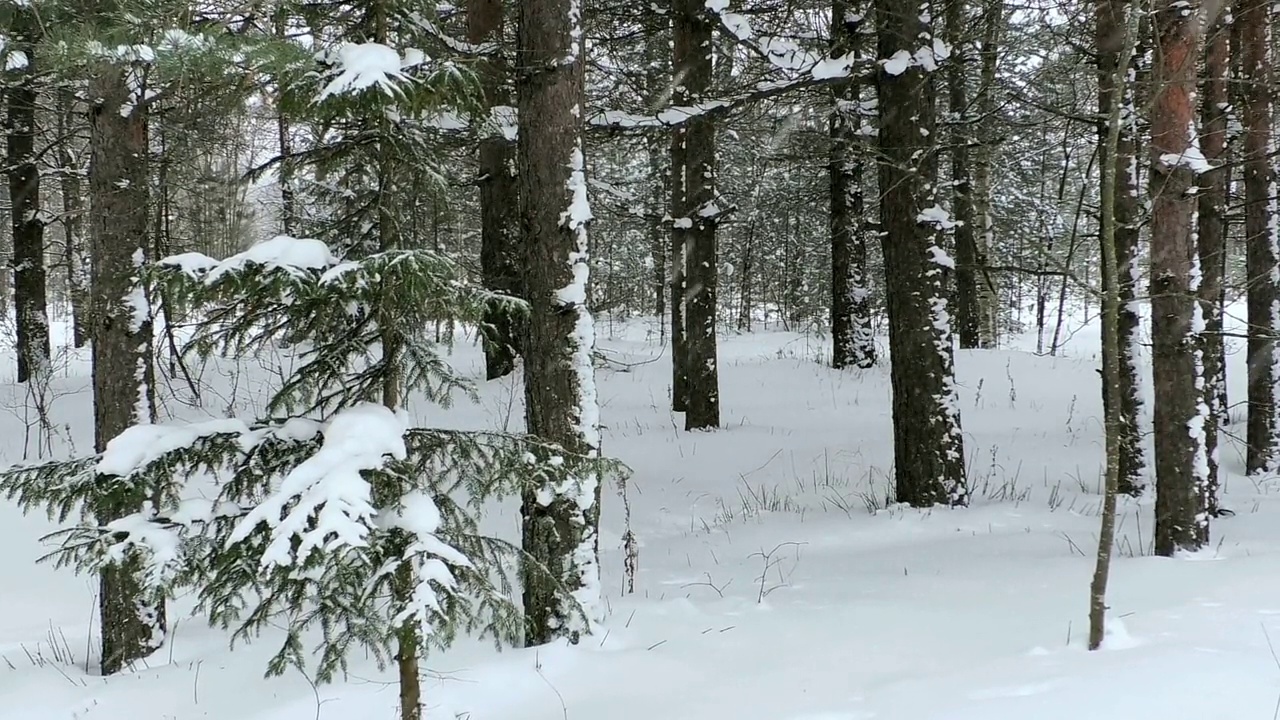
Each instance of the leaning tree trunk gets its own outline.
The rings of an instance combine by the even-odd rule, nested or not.
[[[1230,183],[1230,169],[1224,167],[1201,175],[1198,193],[1198,255],[1201,271],[1199,298],[1205,330],[1200,339],[1204,378],[1203,398],[1209,411],[1205,426],[1205,439],[1209,486],[1205,494],[1211,516],[1218,512],[1220,430],[1226,421],[1226,385],[1223,325],[1228,226],[1226,216],[1227,194]],[[1225,160],[1228,133],[1230,28],[1224,20],[1230,16],[1224,12],[1211,30],[1206,42],[1205,63],[1201,110],[1202,123],[1201,144],[1203,154],[1210,161]]]
[[[151,324],[136,319],[150,310],[139,306],[137,262],[145,258],[148,241],[148,151],[146,105],[133,99],[123,68],[103,63],[96,65],[89,85],[90,109],[90,227],[93,257],[91,283],[92,357],[95,421],[95,449],[102,452],[109,441],[134,424],[153,421],[149,389],[140,381],[150,363],[145,350],[150,347]],[[166,635],[166,624],[163,598],[143,587],[136,563],[105,567],[102,573],[99,601],[103,642],[101,667],[103,674],[114,674],[158,648]],[[123,483],[117,491],[103,498],[94,509],[98,523],[105,523],[138,510],[149,497],[148,489]]]
[[[688,120],[683,138],[682,167],[673,166],[673,172],[683,172],[683,203],[673,216],[683,238],[684,256],[684,317],[687,384],[686,389],[685,430],[715,429],[720,423],[716,314],[718,263],[716,233],[720,212],[715,189],[716,151],[714,118],[702,113]],[[711,89],[714,45],[712,19],[702,0],[675,0],[673,16],[673,66],[683,88],[685,102],[693,104],[703,101]]]
[[[829,163],[831,262],[831,326],[833,346],[832,365],[837,369],[853,366],[866,369],[874,365],[876,356],[869,306],[869,290],[867,286],[864,181],[864,159],[867,155],[862,137],[863,115],[860,98],[862,83],[852,78],[837,85],[830,121],[831,150]],[[833,0],[831,51],[833,58],[862,51],[862,13],[855,13],[845,0]]]
[[[1280,250],[1275,173],[1270,153],[1273,149],[1270,52],[1271,3],[1267,0],[1241,0],[1237,20],[1240,25],[1242,65],[1241,71],[1244,135],[1244,164],[1248,339],[1247,347],[1248,401],[1246,470],[1250,475],[1274,471],[1280,458],[1276,403],[1280,401],[1277,385],[1280,380],[1280,347],[1275,338],[1280,331]]]
[[[590,220],[582,149],[580,109],[584,100],[584,51],[576,0],[521,0],[517,49],[522,65],[517,86],[518,115],[521,127],[517,143],[519,203],[530,315],[524,366],[527,429],[533,435],[581,455],[594,456],[599,450],[598,412],[593,363],[594,334],[592,318],[586,306],[589,275],[586,223]],[[569,486],[549,485],[526,491],[522,505],[524,550],[550,574],[526,572],[523,593],[527,646],[538,645],[563,636],[574,642],[585,629],[579,612],[562,594],[570,592],[591,616],[599,599],[598,534],[600,480],[589,467],[575,473],[578,481]]]
[[[1199,3],[1182,3],[1160,7],[1156,16],[1156,63],[1153,69],[1153,102],[1151,118],[1151,172],[1152,222],[1150,258],[1153,356],[1156,493],[1155,553],[1168,556],[1180,549],[1197,549],[1208,539],[1203,494],[1208,486],[1205,429],[1208,413],[1202,398],[1202,361],[1198,341],[1203,322],[1198,301],[1200,272],[1193,231],[1196,200],[1191,191],[1195,170],[1203,169],[1193,132],[1195,117],[1193,101],[1199,52]]]
[[[888,294],[897,501],[925,507],[938,503],[959,505],[967,502],[961,429],[953,366],[953,343],[944,284],[945,271],[954,265],[942,249],[944,232],[952,223],[935,201],[936,157],[935,113],[931,79],[916,59],[932,51],[931,29],[915,5],[894,0],[875,0],[880,68],[877,74],[878,91],[882,246]]]
[[[50,344],[46,292],[46,273],[44,265],[44,221],[40,206],[40,175],[35,151],[37,92],[34,51],[40,27],[31,4],[20,4],[12,9],[11,46],[6,58],[11,68],[19,66],[7,73],[6,110],[4,122],[7,149],[6,169],[11,207],[10,213],[13,244],[14,301],[16,313],[17,382],[25,382],[46,369],[50,358]],[[17,57],[23,57],[26,63],[16,63]]]
[[[505,136],[501,127],[490,127],[479,144],[481,235],[481,274],[486,288],[517,297],[522,295],[519,261],[518,231],[515,225],[518,187],[514,173],[514,142]],[[506,303],[494,302],[486,309],[485,322],[490,328],[485,346],[486,377],[491,380],[513,373],[523,331],[521,317]],[[469,0],[467,19],[468,41],[474,44],[492,43],[496,47],[503,47],[503,0]],[[507,73],[500,57],[496,55],[483,56],[478,69],[484,88],[485,107],[492,116],[493,108],[505,108],[510,102]],[[499,123],[511,123],[511,118],[490,118]]]
[[[1114,155],[1110,164],[1114,172],[1113,192],[1117,273],[1115,277],[1119,301],[1117,337],[1119,352],[1113,360],[1119,363],[1118,400],[1121,426],[1119,492],[1135,496],[1141,494],[1143,487],[1142,475],[1145,463],[1138,420],[1140,401],[1137,368],[1137,348],[1139,324],[1135,295],[1138,275],[1139,196],[1136,157],[1137,145],[1134,89],[1131,84],[1118,81],[1127,74],[1118,72],[1128,19],[1134,0],[1099,0],[1096,9],[1097,66],[1099,90],[1099,113],[1109,118],[1114,103],[1119,103],[1120,123]],[[1103,383],[1103,407],[1109,406],[1115,396]],[[1100,126],[1099,139],[1105,149],[1106,126]],[[1136,53],[1129,53],[1128,68],[1133,66]],[[1104,366],[1114,358],[1103,355]]]

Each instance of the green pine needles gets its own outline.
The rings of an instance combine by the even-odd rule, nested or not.
[[[18,468],[0,475],[0,490],[27,510],[42,507],[61,522],[78,513],[82,523],[48,536],[60,544],[46,559],[87,573],[124,560],[142,567],[145,583],[168,593],[189,588],[212,623],[231,629],[233,641],[252,638],[268,627],[285,627],[285,639],[267,669],[273,675],[317,657],[316,678],[325,682],[343,671],[353,648],[367,649],[382,663],[395,656],[399,630],[412,625],[422,652],[448,646],[459,633],[480,634],[500,644],[520,642],[524,624],[512,585],[521,573],[546,574],[511,543],[481,534],[476,525],[486,501],[541,486],[578,482],[575,472],[619,472],[614,463],[575,456],[521,435],[410,428],[406,414],[379,403],[387,376],[399,377],[404,389],[444,403],[452,390],[471,390],[424,337],[437,318],[476,323],[491,294],[467,284],[452,264],[423,250],[377,253],[358,261],[340,261],[319,241],[279,237],[221,262],[190,254],[162,260],[148,275],[173,303],[200,317],[190,348],[197,352],[244,358],[289,334],[303,362],[268,404],[275,418],[249,424],[231,419],[191,424],[137,425],[115,439],[96,457]],[[102,526],[92,521],[94,507],[108,499],[134,501],[143,510]],[[383,356],[379,318],[396,328],[395,356]]]

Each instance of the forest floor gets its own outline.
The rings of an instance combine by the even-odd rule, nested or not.
[[[610,614],[601,632],[579,644],[502,652],[469,640],[431,659],[424,691],[430,720],[926,720],[1217,720],[1273,719],[1280,697],[1280,570],[1280,485],[1244,479],[1239,444],[1230,439],[1222,454],[1231,517],[1216,522],[1208,550],[1173,559],[1151,557],[1152,500],[1124,503],[1110,593],[1112,625],[1103,652],[1086,653],[1088,591],[1099,521],[1102,452],[1096,326],[1082,328],[1059,357],[1037,357],[1032,340],[1014,338],[1008,350],[960,352],[957,362],[973,507],[922,511],[888,505],[893,450],[887,362],[865,372],[827,370],[820,338],[778,331],[726,336],[720,344],[723,430],[689,434],[669,409],[669,361],[645,322],[599,328],[611,367],[599,372],[605,450],[635,469],[629,490],[633,526],[641,545],[635,594],[623,595],[621,501],[606,491],[601,546]],[[227,636],[175,605],[172,642],[131,672],[105,679],[93,673],[94,580],[33,563],[52,524],[0,502],[0,718],[8,720],[369,720],[394,718],[397,695],[390,674],[357,657],[346,682],[315,687],[300,673],[262,679],[276,636],[228,650]],[[54,453],[91,449],[92,406],[86,357],[73,354],[53,384]],[[482,385],[480,403],[459,402],[453,409],[413,408],[422,424],[519,429],[522,415],[520,386],[510,379]],[[236,372],[207,370],[202,382],[206,410],[170,406],[184,418],[235,409],[249,416],[274,370],[266,364]],[[27,400],[12,382],[11,357],[0,357],[0,463],[22,460]],[[495,532],[514,535],[518,513],[514,503],[494,508],[486,523]],[[452,358],[467,373],[482,370],[477,348],[463,343]],[[1231,356],[1232,402],[1243,398],[1243,358]]]

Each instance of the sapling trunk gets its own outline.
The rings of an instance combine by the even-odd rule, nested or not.
[[[1120,304],[1116,250],[1115,188],[1116,180],[1115,156],[1119,142],[1124,78],[1123,70],[1128,67],[1135,35],[1133,25],[1138,15],[1136,9],[1130,8],[1122,60],[1115,69],[1116,79],[1107,106],[1107,128],[1101,155],[1100,240],[1103,279],[1102,308],[1103,315],[1102,332],[1103,353],[1107,360],[1103,365],[1103,381],[1111,398],[1119,397],[1121,382],[1119,365],[1120,349],[1118,340]],[[1110,402],[1105,407],[1105,447],[1106,453],[1105,488],[1096,564],[1090,587],[1090,603],[1088,648],[1094,651],[1101,646],[1105,634],[1106,594],[1116,529],[1116,511],[1120,472],[1120,451],[1122,424],[1119,402]]]

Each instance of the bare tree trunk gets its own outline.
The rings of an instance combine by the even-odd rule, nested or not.
[[[1243,98],[1245,215],[1248,330],[1248,405],[1246,471],[1252,475],[1276,470],[1280,457],[1276,404],[1280,401],[1276,386],[1280,379],[1280,348],[1275,339],[1280,327],[1280,267],[1280,237],[1274,223],[1280,222],[1276,204],[1276,176],[1269,153],[1273,150],[1271,44],[1271,3],[1264,0],[1241,0],[1238,21],[1241,27]]]
[[[688,121],[684,135],[683,164],[672,172],[683,172],[683,202],[679,213],[672,213],[682,231],[684,251],[684,313],[687,390],[685,413],[685,430],[714,429],[720,425],[716,314],[717,309],[718,259],[716,231],[721,211],[715,189],[716,155],[715,120],[703,113]],[[683,88],[686,101],[701,102],[711,91],[714,46],[713,21],[702,0],[675,0],[673,8],[673,66]]]
[[[1197,549],[1208,539],[1203,497],[1208,481],[1204,435],[1208,412],[1202,397],[1202,364],[1198,347],[1201,319],[1198,299],[1200,272],[1194,237],[1196,198],[1190,193],[1198,149],[1194,138],[1196,66],[1199,55],[1199,2],[1162,6],[1156,10],[1156,63],[1153,69],[1154,100],[1151,121],[1151,190],[1152,198],[1151,273],[1156,493],[1155,553],[1168,556],[1181,549]]]
[[[284,110],[277,106],[276,111],[276,127],[278,148],[280,155],[284,160],[278,166],[281,201],[281,214],[280,221],[283,234],[293,236],[298,230],[296,203],[292,179],[293,155],[292,129]],[[283,6],[277,13],[274,19],[274,31],[277,38],[282,40],[287,38],[287,14]],[[277,102],[283,94],[283,88],[277,88]]]
[[[1224,308],[1228,226],[1226,216],[1227,194],[1230,183],[1230,169],[1222,168],[1200,175],[1198,194],[1198,257],[1202,274],[1199,292],[1199,299],[1204,322],[1204,332],[1199,340],[1203,359],[1204,385],[1203,394],[1209,413],[1205,423],[1205,441],[1208,466],[1208,487],[1206,497],[1210,514],[1217,515],[1219,510],[1219,432],[1226,420],[1226,383],[1224,342],[1222,337]],[[1202,152],[1209,161],[1225,160],[1228,133],[1230,28],[1225,21],[1230,15],[1224,13],[1210,30],[1206,45],[1201,112],[1202,121],[1201,144]]]
[[[14,301],[16,313],[17,382],[22,383],[47,370],[50,354],[44,258],[44,219],[41,213],[40,176],[35,152],[37,87],[36,83],[35,48],[40,30],[33,6],[26,4],[12,8],[11,47],[6,59],[12,65],[20,52],[26,61],[17,77],[10,79],[5,93],[6,171],[8,181],[13,248]]]
[[[1133,67],[1135,53],[1129,52],[1127,64],[1121,72],[1122,54],[1133,0],[1100,0],[1096,7],[1096,33],[1099,94],[1099,112],[1108,118],[1114,106],[1119,108],[1119,134],[1109,167],[1101,168],[1113,174],[1112,201],[1115,219],[1114,238],[1118,271],[1115,277],[1104,276],[1103,281],[1116,280],[1119,300],[1117,335],[1118,353],[1114,357],[1103,356],[1103,374],[1107,372],[1106,364],[1113,361],[1119,363],[1119,390],[1112,394],[1105,382],[1103,388],[1104,410],[1115,399],[1119,405],[1121,427],[1119,493],[1137,496],[1143,491],[1142,475],[1145,464],[1138,418],[1140,407],[1136,350],[1139,319],[1134,300],[1138,275],[1138,180],[1137,176],[1134,87],[1121,81]],[[1099,141],[1104,143],[1110,127],[1100,126]]]
[[[650,254],[652,259],[654,311],[657,318],[661,338],[666,339],[666,317],[667,296],[669,292],[668,261],[670,239],[664,229],[666,224],[657,220],[667,214],[667,207],[671,193],[672,174],[671,157],[666,138],[660,133],[650,133],[646,138],[651,189],[649,230]],[[646,45],[646,87],[649,111],[656,113],[668,104],[671,98],[672,84],[670,65],[670,32],[668,16],[655,14],[653,21],[656,25],[652,30]]]
[[[973,103],[978,120],[972,156],[972,213],[976,226],[972,259],[975,275],[978,347],[995,348],[998,342],[1000,310],[999,286],[996,275],[988,269],[988,257],[995,240],[992,194],[992,165],[997,143],[989,129],[998,110],[995,92],[999,42],[1005,26],[1005,13],[1004,0],[983,0],[982,37],[979,49],[980,66],[978,91]]]
[[[88,289],[89,264],[85,248],[85,237],[84,199],[82,193],[82,175],[84,171],[80,143],[70,138],[72,127],[83,121],[73,91],[61,90],[58,96],[58,137],[62,139],[56,150],[59,167],[59,176],[62,204],[67,280],[73,316],[73,341],[76,348],[84,347],[89,341],[90,327]]]
[[[936,177],[935,113],[931,79],[919,64],[910,60],[903,69],[901,59],[931,46],[931,30],[916,5],[895,0],[875,0],[879,57],[882,62],[877,78],[878,88],[882,248],[885,263],[889,321],[897,500],[917,507],[939,503],[958,505],[967,503],[962,433],[954,380],[953,343],[948,314],[944,274],[953,265],[942,249],[942,235],[950,222],[938,207],[933,193]]]
[[[580,20],[574,0],[521,0],[517,49],[520,62],[517,101],[521,128],[517,143],[519,198],[527,293],[531,310],[524,365],[527,428],[531,434],[578,454],[593,456],[599,451],[598,410],[592,356],[594,345],[593,321],[587,307],[589,267],[586,225],[589,219],[581,130],[585,67]],[[526,572],[523,593],[527,646],[538,645],[563,636],[575,643],[584,628],[578,611],[563,599],[562,592],[571,592],[591,616],[599,585],[598,528],[601,484],[590,469],[581,470],[577,488],[546,486],[526,491],[522,505],[524,550],[550,572],[550,579]]]
[[[671,231],[669,260],[670,268],[670,315],[672,371],[672,408],[674,412],[685,412],[687,408],[689,379],[687,366],[688,358],[686,343],[685,296],[686,240],[690,227],[685,227],[685,220],[682,216],[686,201],[685,181],[686,127],[682,125],[672,130],[670,151]],[[688,102],[682,82],[675,86],[673,101],[677,103]],[[672,0],[677,3],[682,0]]]
[[[1102,264],[1102,293],[1103,398],[1117,398],[1121,392],[1120,308],[1121,304],[1117,242],[1118,177],[1130,171],[1112,160],[1118,156],[1125,110],[1121,98],[1126,72],[1132,57],[1136,35],[1136,14],[1128,15],[1111,0],[1098,0],[1095,17],[1099,59],[1100,107],[1105,118],[1100,139],[1100,245]],[[1106,594],[1116,529],[1116,510],[1121,478],[1121,450],[1124,440],[1122,406],[1117,402],[1104,402],[1106,463],[1105,490],[1095,568],[1091,583],[1088,647],[1092,651],[1100,648],[1105,636]]]
[[[520,272],[518,231],[515,225],[516,200],[519,190],[515,174],[514,143],[503,135],[500,129],[489,129],[479,146],[481,229],[481,271],[486,288],[518,297],[523,293]],[[485,322],[490,328],[485,346],[486,377],[491,380],[513,373],[520,350],[523,331],[521,318],[502,304],[494,303],[485,313]],[[471,0],[467,14],[468,40],[473,44],[492,43],[502,47],[503,21],[503,0]],[[483,83],[486,109],[508,106],[510,100],[507,85],[507,72],[501,60],[495,57],[485,57],[477,68]]]
[[[867,286],[864,181],[864,159],[867,155],[862,138],[861,83],[853,78],[837,86],[830,122],[830,221],[832,276],[831,324],[833,345],[832,365],[837,369],[852,366],[868,368],[874,365],[876,357],[869,307]],[[832,0],[832,55],[837,57],[862,50],[862,13],[857,13],[843,0]]]
[[[92,352],[96,449],[101,452],[109,441],[135,423],[153,421],[153,401],[145,380],[150,363],[145,350],[150,347],[150,325],[135,318],[149,313],[137,284],[136,266],[147,257],[148,227],[147,106],[134,100],[126,81],[125,68],[104,63],[95,66],[89,87],[91,136],[90,197],[90,227],[94,257],[91,284]],[[101,666],[103,674],[114,674],[159,648],[166,636],[166,623],[163,598],[143,587],[135,563],[105,567],[102,573],[99,601],[103,639]],[[139,510],[149,496],[148,488],[126,486],[100,502],[94,511],[99,524]],[[128,103],[133,109],[121,113]]]
[[[970,59],[966,47],[966,20],[967,0],[947,0],[945,11],[947,41],[952,50],[946,70],[949,118],[952,128],[949,136],[952,183],[952,215],[957,224],[953,231],[956,256],[954,310],[955,331],[961,348],[970,349],[980,347],[979,331],[983,311],[979,306],[979,277],[983,270],[977,263],[978,251],[974,220],[970,159],[970,116],[968,104],[968,74]]]

